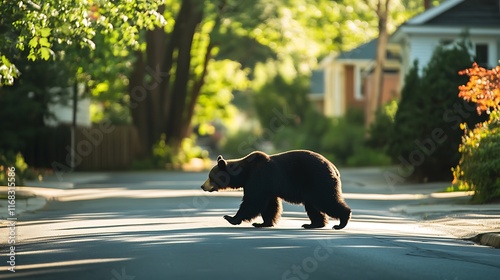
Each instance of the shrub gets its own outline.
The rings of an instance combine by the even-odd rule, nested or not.
[[[170,146],[165,141],[166,137],[163,133],[160,140],[153,147],[153,164],[155,167],[171,169],[172,168],[177,169],[181,168],[182,164],[190,162],[190,160],[195,158],[208,159],[208,152],[197,146],[195,141],[194,136],[190,138],[184,138],[178,151],[176,151]]]
[[[419,136],[419,133],[413,124],[415,121],[415,112],[420,93],[421,79],[418,73],[419,71],[418,61],[414,61],[414,65],[410,70],[405,77],[404,84],[401,94],[401,99],[398,105],[398,108],[394,117],[394,123],[390,132],[391,136],[387,141],[388,147],[388,154],[396,160],[400,156],[414,149],[413,140]]]
[[[246,155],[258,147],[261,142],[266,140],[260,138],[258,134],[251,130],[241,129],[227,135],[222,141],[221,145],[220,152],[226,158],[237,158],[242,157]]]
[[[291,80],[284,77],[280,74],[278,74],[263,85],[254,89],[253,99],[252,97],[254,107],[262,127],[268,127],[269,125],[275,117],[275,110],[282,112],[287,112],[287,115],[293,116],[294,119],[290,122],[299,122],[303,120],[306,114],[312,106],[307,98],[309,87],[308,80],[310,79],[306,76],[299,76]]]
[[[375,120],[371,125],[368,132],[369,136],[367,140],[367,145],[373,148],[382,150],[387,151],[389,142],[393,135],[394,118],[398,109],[398,104],[396,100],[392,100],[384,105],[377,111],[376,115]]]
[[[354,154],[350,156],[347,160],[347,166],[359,167],[362,166],[387,166],[392,163],[392,159],[384,152],[380,150],[362,146],[357,149]]]
[[[490,70],[480,67],[474,62],[473,67],[460,72],[460,74],[467,74],[470,78],[468,83],[459,87],[460,91],[459,96],[466,100],[473,101],[477,104],[477,111],[480,115],[485,112],[490,113],[489,117],[489,121],[479,124],[470,132],[467,125],[463,124],[461,125],[465,132],[459,150],[461,154],[461,159],[458,165],[452,169],[454,177],[454,189],[465,190],[474,190],[474,201],[482,203],[500,198],[500,159],[498,156],[500,149],[500,65]]]
[[[8,186],[8,175],[7,177],[8,168],[15,167],[15,182],[16,186],[23,185],[26,178],[26,173],[28,170],[28,166],[24,160],[23,156],[19,153],[16,154],[7,152],[8,153],[0,154],[0,185],[4,186]]]
[[[365,130],[362,121],[359,123],[353,123],[351,119],[346,116],[350,115],[348,114],[343,118],[335,118],[330,120],[330,124],[328,130],[326,131],[321,139],[321,151],[325,151],[327,153],[333,154],[337,164],[342,164],[346,165],[349,157],[353,155],[364,145],[365,137]]]
[[[490,201],[500,197],[500,158],[498,154],[500,150],[500,120],[499,113],[496,112],[491,115],[491,120],[478,126],[471,131],[465,129],[465,133],[462,144],[460,146],[459,150],[462,155],[459,165],[453,169],[454,179],[453,183],[456,189],[463,190],[474,190],[473,201],[481,203]]]
[[[478,115],[466,111],[473,106],[458,98],[456,88],[467,81],[466,77],[458,75],[458,71],[467,67],[471,64],[470,57],[466,43],[462,42],[450,48],[442,46],[436,48],[428,65],[423,70],[420,79],[416,69],[412,70],[407,78],[413,84],[412,88],[406,84],[403,90],[400,104],[395,117],[394,133],[390,143],[389,153],[392,157],[402,163],[410,162],[414,170],[409,179],[421,181],[451,180],[452,176],[450,169],[458,164],[460,157],[458,149],[463,134],[459,126],[460,122],[466,122],[471,127],[482,120]],[[431,148],[422,148],[421,144],[437,134],[442,135],[439,141],[434,141]]]

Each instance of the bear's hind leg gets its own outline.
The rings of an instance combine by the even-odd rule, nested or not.
[[[332,228],[338,230],[344,228],[347,224],[351,217],[351,210],[344,201],[341,201],[336,203],[330,204],[326,206],[324,204],[322,208],[319,208],[325,213],[331,217],[340,220],[340,224],[336,225]]]
[[[261,214],[263,221],[263,223],[253,223],[252,225],[255,227],[271,227],[275,225],[277,221],[280,217],[282,212],[282,204],[280,198],[276,197],[270,199],[266,207],[262,212]]]
[[[307,229],[320,228],[321,228],[325,226],[327,222],[327,219],[325,215],[318,210],[313,205],[309,203],[305,203],[305,208],[308,216],[311,221],[311,224],[305,224],[301,226],[305,228]]]

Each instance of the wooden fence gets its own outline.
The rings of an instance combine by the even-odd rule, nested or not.
[[[106,126],[97,125],[90,128],[78,127],[75,134],[75,141],[73,147],[71,144],[71,128],[68,126],[61,126],[54,128],[44,128],[31,140],[29,145],[23,152],[25,159],[30,166],[46,168],[67,169],[71,168],[71,159],[74,154],[75,160],[75,170],[83,171],[104,170],[122,170],[130,168],[133,162],[139,154],[139,140],[137,131],[135,127],[130,125]]]

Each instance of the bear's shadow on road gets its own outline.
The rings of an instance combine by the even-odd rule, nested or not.
[[[322,255],[330,251],[342,254],[356,249],[356,254],[363,254],[363,250],[372,255],[374,250],[381,252],[385,250],[406,250],[408,254],[420,257],[440,257],[434,253],[420,250],[413,244],[436,244],[446,250],[459,250],[464,249],[447,238],[414,236],[403,237],[395,235],[352,232],[348,230],[336,231],[327,228],[314,230],[278,227],[268,228],[254,228],[247,224],[236,226],[217,226],[198,228],[169,228],[174,224],[150,223],[143,226],[153,225],[156,229],[160,224],[162,229],[152,230],[142,229],[140,225],[129,226],[123,225],[102,225],[90,227],[72,227],[64,228],[54,235],[32,243],[28,241],[20,246],[20,262],[29,268],[19,270],[12,279],[27,277],[36,274],[38,279],[69,279],[76,274],[90,278],[113,279],[112,271],[119,271],[123,266],[129,275],[144,278],[146,271],[137,269],[137,261],[147,266],[163,266],[168,269],[173,280],[177,277],[202,276],[204,272],[212,270],[220,265],[221,260],[233,263],[232,269],[241,273],[252,273],[253,267],[274,265],[277,271],[286,271],[292,263],[300,263],[306,258],[312,257],[319,248],[323,248]],[[337,256],[332,255],[326,261],[334,267]],[[104,260],[99,263],[85,263],[91,259]],[[374,242],[380,245],[377,249],[372,248]],[[70,260],[75,262],[70,264],[63,264]],[[79,229],[82,233],[74,234]]]
[[[119,271],[123,266],[129,275],[142,279],[148,279],[146,270],[137,269],[137,262],[148,268],[158,266],[169,270],[170,279],[190,279],[187,275],[198,276],[191,279],[204,279],[202,272],[215,270],[224,262],[231,262],[234,270],[242,274],[254,272],[255,267],[274,265],[277,271],[285,272],[291,265],[313,256],[318,247],[333,252],[326,261],[334,269],[337,258],[355,251],[359,255],[376,253],[388,250],[405,250],[406,254],[422,257],[442,257],[432,251],[420,251],[415,244],[433,244],[443,251],[473,249],[448,238],[429,236],[402,236],[398,233],[365,231],[360,224],[366,223],[377,224],[382,227],[397,226],[401,221],[394,217],[389,219],[368,211],[355,210],[352,221],[345,230],[337,231],[330,229],[337,222],[330,219],[330,224],[323,229],[309,230],[300,228],[301,224],[309,222],[302,206],[285,206],[285,211],[278,225],[272,228],[253,228],[249,222],[238,226],[226,225],[221,215],[234,213],[238,202],[212,208],[194,208],[190,210],[179,208],[179,202],[167,204],[168,200],[147,198],[148,203],[156,208],[156,202],[167,208],[153,212],[148,208],[130,211],[127,206],[135,200],[128,199],[112,212],[107,212],[105,206],[115,199],[104,199],[98,204],[83,203],[69,214],[59,215],[58,207],[68,202],[58,202],[37,218],[19,225],[19,232],[59,222],[64,224],[48,236],[39,237],[34,240],[24,240],[19,246],[19,272],[9,275],[9,279],[23,278],[28,279],[36,275],[37,279],[72,279],[76,272],[83,279],[113,279],[113,271]],[[126,218],[120,219],[123,215],[122,211],[128,210]],[[190,199],[185,198],[185,204],[189,206]],[[88,260],[98,260],[97,264]],[[130,224],[132,218],[136,223]]]

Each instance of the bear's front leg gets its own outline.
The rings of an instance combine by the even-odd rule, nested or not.
[[[230,215],[225,215],[224,218],[225,219],[230,223],[233,225],[237,225],[241,224],[241,220],[234,217],[228,216]]]
[[[223,216],[227,221],[233,225],[239,225],[243,221],[249,221],[256,217],[263,209],[265,205],[265,201],[258,197],[260,199],[249,199],[249,195],[244,195],[243,200],[238,211],[237,211],[236,215],[232,217],[228,215]]]
[[[266,208],[262,211],[261,215],[263,219],[263,223],[254,223],[252,224],[253,226],[258,228],[267,227],[273,227],[281,215],[282,209],[281,199],[277,197],[270,198]]]

